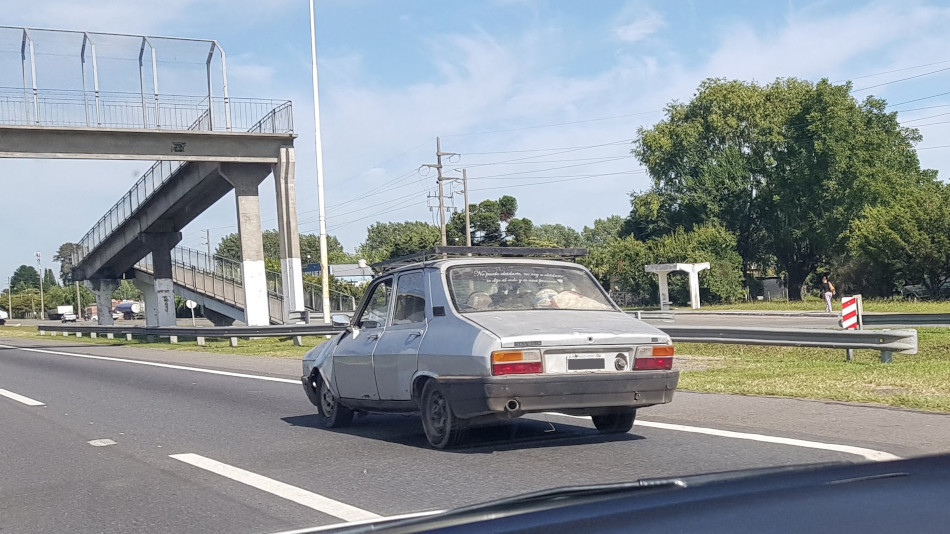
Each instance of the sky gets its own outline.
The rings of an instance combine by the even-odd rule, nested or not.
[[[946,30],[950,25],[950,4],[943,0],[847,1],[485,0],[478,2],[411,0],[315,0],[315,18],[328,231],[351,253],[366,238],[366,228],[376,221],[437,220],[434,171],[422,165],[436,163],[436,137],[444,152],[459,154],[442,160],[447,177],[468,169],[470,203],[512,194],[518,199],[518,215],[539,224],[559,223],[580,229],[598,219],[630,212],[630,193],[650,188],[649,177],[630,151],[638,130],[661,121],[665,104],[689,101],[702,80],[713,77],[766,83],[786,77],[853,83],[855,97],[883,97],[905,126],[919,127],[924,139],[917,147],[922,167],[936,169],[944,182],[950,169],[950,61]],[[293,101],[298,216],[301,233],[318,233],[315,137],[308,4],[305,0],[165,0],[160,7],[146,0],[37,0],[4,10],[4,26],[214,39],[226,52],[229,96]],[[62,243],[78,241],[147,170],[151,162],[5,159],[0,160],[0,288],[20,264],[36,265],[35,252],[41,253],[43,267],[59,268],[50,260]],[[155,40],[161,94],[203,96],[206,91],[206,45]],[[37,81],[41,90],[81,90],[80,39],[35,31]],[[101,91],[139,92],[138,39],[101,38],[97,41]],[[230,193],[185,228],[181,245],[201,250],[237,229],[234,199]],[[0,29],[0,98],[23,89],[19,31]],[[259,188],[264,229],[276,227],[274,181],[269,177]],[[455,208],[463,208],[460,183],[446,182]],[[220,94],[219,59],[215,59],[214,90]]]

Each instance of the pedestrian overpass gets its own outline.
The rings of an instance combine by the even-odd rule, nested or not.
[[[112,93],[100,91],[95,46],[97,40],[117,34],[4,27],[0,29],[22,31],[21,53],[23,88],[0,88],[0,157],[135,160],[157,161],[80,240],[73,257],[73,279],[82,280],[95,292],[100,324],[111,324],[111,296],[121,278],[133,278],[144,293],[148,325],[165,326],[175,325],[175,292],[205,303],[209,309],[254,326],[297,319],[306,308],[302,279],[294,181],[294,138],[291,102],[229,97],[223,49],[213,40],[178,39],[207,45],[207,94],[202,96],[169,95],[158,92],[156,42],[178,38],[120,35],[138,41],[140,93]],[[215,291],[217,259],[203,271],[176,260],[184,253],[177,249],[183,228],[233,189],[235,196],[241,251],[240,269],[231,269],[226,290]],[[33,42],[39,32],[54,32],[81,37],[82,90],[45,89],[38,87]],[[272,173],[275,179],[281,263],[280,283],[271,283],[275,274],[265,271],[258,185]],[[222,92],[215,95],[211,66],[215,57],[220,57]],[[151,56],[151,89],[146,89],[147,56]],[[92,59],[92,88],[87,87],[87,59]],[[186,270],[193,268],[192,284],[187,283]]]

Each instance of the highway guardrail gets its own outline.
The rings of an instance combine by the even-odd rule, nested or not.
[[[881,362],[888,363],[892,361],[893,353],[916,354],[918,349],[917,331],[913,329],[867,330],[801,329],[781,328],[664,325],[660,328],[676,342],[713,343],[748,345],[807,347],[839,349],[851,351],[857,349],[881,351]],[[228,338],[232,346],[237,346],[238,338],[275,337],[292,337],[297,345],[302,343],[301,336],[313,336],[334,335],[344,328],[320,324],[279,325],[254,327],[244,326],[218,327],[171,327],[72,325],[39,325],[41,336],[45,333],[95,337],[103,335],[112,340],[117,335],[124,335],[128,341],[135,336],[144,336],[148,341],[158,337],[167,338],[173,343],[177,343],[180,337],[196,338],[198,345],[205,345],[205,338]]]
[[[159,337],[168,338],[171,343],[178,343],[181,337],[195,338],[198,345],[205,345],[206,338],[228,338],[232,347],[237,346],[238,338],[281,337],[291,337],[298,346],[302,344],[301,336],[314,336],[333,335],[343,330],[342,328],[321,324],[281,325],[265,326],[194,327],[103,326],[97,325],[64,325],[42,325],[38,327],[40,334],[44,335],[48,332],[54,336],[58,333],[62,335],[75,334],[78,338],[85,334],[93,338],[104,336],[109,339],[113,339],[117,336],[125,336],[130,342],[135,336],[144,337],[149,341]]]
[[[916,354],[918,349],[917,331],[913,329],[871,330],[798,329],[786,328],[683,326],[662,326],[661,330],[667,333],[676,342],[715,343],[749,345],[764,345],[827,348],[849,350],[862,349],[877,350],[881,352],[881,362],[890,364],[894,352],[909,354]]]

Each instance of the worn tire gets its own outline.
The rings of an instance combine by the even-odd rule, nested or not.
[[[338,428],[347,426],[352,422],[353,416],[353,411],[340,403],[328,386],[325,380],[319,377],[315,377],[319,384],[317,391],[319,402],[317,406],[318,410],[320,425],[325,428]]]
[[[456,417],[441,387],[436,380],[429,380],[424,386],[421,399],[421,411],[423,427],[427,440],[433,448],[442,450],[458,445],[464,438],[465,433],[464,422]]]
[[[630,431],[635,420],[636,412],[635,408],[626,407],[624,408],[617,408],[607,414],[599,415],[593,415],[592,420],[597,430],[603,433],[626,433]]]

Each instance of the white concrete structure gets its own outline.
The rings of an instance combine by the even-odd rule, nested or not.
[[[669,310],[670,304],[668,285],[668,273],[675,271],[683,271],[687,273],[689,277],[690,297],[690,302],[692,309],[700,309],[700,303],[698,273],[703,270],[711,268],[708,262],[701,263],[682,263],[645,265],[645,272],[653,272],[657,274],[659,278],[659,298],[661,310]]]

